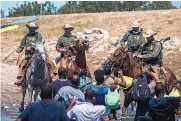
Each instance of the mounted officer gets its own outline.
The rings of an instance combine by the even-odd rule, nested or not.
[[[158,34],[152,31],[154,30],[148,29],[147,29],[145,33],[144,32],[143,37],[145,37],[147,42],[146,42],[140,50],[140,54],[138,55],[137,56],[137,57],[142,58],[146,60],[146,64],[149,64],[153,66],[157,65],[162,66],[162,55],[163,57],[162,50],[162,43],[159,41],[155,40],[154,35]]]
[[[19,46],[16,51],[17,53],[21,53],[24,49],[25,47],[25,56],[20,65],[18,74],[17,79],[14,84],[20,86],[22,84],[23,78],[24,75],[28,65],[27,65],[32,56],[35,52],[35,48],[34,48],[36,43],[42,42],[44,44],[43,38],[42,38],[41,34],[35,31],[40,27],[35,24],[36,23],[31,22],[30,24],[26,24],[26,26],[29,30],[29,33],[25,35]],[[56,74],[57,73],[56,68],[53,62],[48,56],[48,63],[49,63],[51,68],[53,72],[53,74]]]
[[[61,57],[60,57],[56,59],[56,63],[58,63],[62,57],[64,57],[65,54],[72,55],[73,53],[73,55],[75,54],[75,50],[74,46],[75,44],[75,40],[77,37],[73,35],[72,35],[71,31],[75,30],[74,29],[74,27],[69,24],[65,24],[63,27],[64,31],[64,34],[61,36],[60,36],[56,45],[56,50],[61,53]]]
[[[140,28],[140,23],[138,21],[134,21],[136,22],[133,22],[132,26],[132,30],[129,30],[122,38],[120,42],[121,46],[126,47],[125,51],[127,51],[133,53],[137,52],[141,45],[143,45],[145,42],[144,38],[142,34],[142,30]]]

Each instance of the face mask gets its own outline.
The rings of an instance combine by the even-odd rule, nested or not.
[[[32,34],[36,33],[34,28],[29,28],[29,33]]]
[[[140,31],[135,31],[133,30],[134,35],[135,34],[138,34],[139,32]]]
[[[138,34],[139,32],[139,28],[133,28],[133,32],[134,34]]]

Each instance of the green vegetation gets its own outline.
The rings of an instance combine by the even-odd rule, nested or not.
[[[69,1],[63,6],[57,9],[50,1],[46,1],[43,5],[42,3],[42,14],[44,15],[63,14],[82,13],[86,13],[105,12],[126,11],[130,11],[147,10],[152,10],[171,9],[175,9],[176,7],[172,5],[172,2],[170,1],[152,1],[154,2],[148,1],[77,1],[79,2],[73,1]],[[19,6],[15,8],[16,7],[9,8],[9,17],[26,16],[40,15],[40,11],[41,5],[36,2],[38,1],[32,2],[26,2],[25,0],[24,4],[22,4]],[[1,15],[4,15],[4,11],[2,9],[1,11]],[[5,17],[3,16],[2,16],[0,17]]]

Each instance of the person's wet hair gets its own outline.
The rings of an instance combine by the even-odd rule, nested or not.
[[[111,66],[104,66],[103,68],[105,76],[106,75],[110,75],[111,73]]]
[[[74,74],[73,76],[72,74],[71,81],[72,85],[78,87],[80,82],[80,80],[79,76]]]
[[[93,90],[89,89],[85,91],[87,92],[83,93],[85,94],[85,99],[88,100],[92,101],[96,96],[95,92]]]
[[[60,67],[62,68],[59,68],[58,72],[59,76],[59,78],[66,78],[66,69],[64,67]]]
[[[104,71],[100,69],[98,71],[97,69],[94,73],[95,76],[95,80],[99,83],[103,83],[104,81]]]
[[[160,82],[156,84],[155,89],[155,94],[158,98],[159,95],[164,93],[165,89],[164,85]]]
[[[80,75],[78,76],[80,77],[84,75],[86,75],[86,70],[84,69],[76,68],[74,71],[75,76],[76,75]]]
[[[53,95],[52,88],[50,85],[46,85],[42,87],[41,90],[40,97],[43,99],[52,99],[52,93]]]

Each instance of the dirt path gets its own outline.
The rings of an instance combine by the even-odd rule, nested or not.
[[[10,65],[2,63],[0,63],[1,69],[1,76],[0,74],[1,80],[1,103],[2,117],[2,121],[12,121],[17,118],[18,114],[19,116],[18,108],[21,98],[21,89],[18,87],[14,85],[15,78],[17,74],[18,68],[17,66]]]

